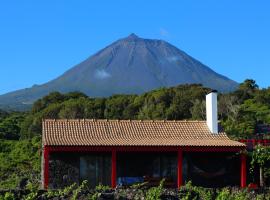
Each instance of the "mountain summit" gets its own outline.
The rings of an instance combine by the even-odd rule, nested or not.
[[[9,106],[12,108],[32,103],[39,98],[53,91],[57,91],[65,93],[72,91],[80,91],[92,97],[102,97],[109,96],[113,94],[139,94],[156,88],[163,87],[174,86],[179,84],[194,83],[200,83],[207,87],[225,92],[234,90],[239,85],[235,82],[215,72],[203,64],[172,45],[162,40],[143,39],[133,33],[127,37],[119,40],[106,47],[79,64],[75,66],[57,78],[42,85],[34,86],[31,88],[14,91],[0,96],[0,105],[5,106]]]

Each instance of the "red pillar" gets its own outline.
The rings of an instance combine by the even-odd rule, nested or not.
[[[44,179],[44,189],[47,189],[49,184],[49,152],[48,147],[45,146],[43,150],[44,152],[43,151],[44,160],[44,164],[43,162],[44,166],[43,172],[44,174],[43,173]]]
[[[240,156],[241,164],[241,173],[240,171],[241,179],[241,186],[240,184],[241,188],[247,187],[246,186],[246,172],[247,174],[246,169],[246,156],[245,154],[241,154]]]
[[[112,155],[111,170],[111,187],[114,188],[116,187],[116,150],[112,150]]]
[[[178,162],[177,175],[177,187],[179,188],[183,185],[182,178],[182,166],[183,156],[183,152],[180,148],[178,151],[178,159],[176,160],[178,160],[177,164]]]

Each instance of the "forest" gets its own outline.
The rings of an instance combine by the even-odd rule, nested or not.
[[[168,88],[161,88],[139,95],[116,95],[106,98],[91,98],[80,92],[74,92],[63,94],[57,92],[53,92],[35,102],[30,110],[26,112],[6,111],[0,109],[0,188],[16,188],[25,179],[37,184],[40,179],[41,137],[42,130],[41,129],[42,119],[51,118],[59,119],[64,118],[71,119],[75,118],[116,119],[153,119],[176,120],[205,120],[205,95],[212,90],[199,84],[189,84]],[[231,139],[240,139],[259,137],[270,137],[267,133],[257,135],[256,127],[261,124],[270,124],[270,88],[260,89],[254,80],[248,79],[239,85],[239,88],[233,92],[224,94],[218,93],[218,113],[221,125]]]

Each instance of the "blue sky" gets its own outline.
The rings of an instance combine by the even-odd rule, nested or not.
[[[239,82],[247,78],[252,78],[256,80],[260,87],[270,87],[270,1],[266,0],[202,0],[166,0],[162,1],[154,0],[135,0],[131,1],[123,0],[106,1],[100,0],[96,1],[92,0],[67,0],[25,1],[1,0],[0,5],[0,94],[21,88],[30,87],[34,84],[44,83],[60,75],[68,69],[77,64],[107,45],[116,40],[127,36],[131,33],[135,33],[141,37],[166,40],[210,67],[217,72]]]

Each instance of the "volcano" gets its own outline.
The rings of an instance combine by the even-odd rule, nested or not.
[[[221,92],[227,92],[235,90],[239,84],[234,81],[217,73],[208,67],[176,47],[163,40],[147,39],[141,38],[134,34],[132,34],[127,37],[119,40],[106,47],[79,64],[73,67],[57,78],[41,85],[36,85],[30,88],[14,91],[0,96],[0,103],[1,107],[20,108],[31,104],[36,100],[51,92],[56,91],[64,93],[75,91],[80,91],[92,97],[106,97],[115,94],[140,94],[157,88],[175,86],[181,84],[187,84],[198,83],[210,88],[215,89]]]

